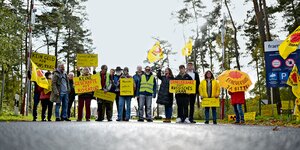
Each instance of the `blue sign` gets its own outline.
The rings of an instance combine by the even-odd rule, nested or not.
[[[285,60],[280,56],[278,50],[276,51],[269,51],[265,52],[265,57],[266,73],[267,77],[266,78],[266,86],[269,87],[285,87],[287,86],[286,82],[292,69],[294,64],[296,64],[299,69],[300,63],[300,51],[299,49],[295,52],[290,54],[288,58]]]

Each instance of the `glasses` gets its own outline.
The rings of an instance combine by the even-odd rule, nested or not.
[[[150,69],[145,69],[146,71],[150,71]]]

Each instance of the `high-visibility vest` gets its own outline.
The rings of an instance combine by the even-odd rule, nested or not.
[[[110,74],[108,73],[106,73],[106,77],[105,86],[108,87],[109,87],[110,83]],[[102,79],[101,76],[102,78],[101,73],[100,71],[100,73],[100,85],[102,82],[101,83]],[[103,86],[102,88],[104,88]]]
[[[146,77],[145,75],[142,75],[141,80],[140,86],[140,90],[138,91],[143,92],[148,92],[153,94],[154,93],[153,91],[154,81],[154,77],[152,74],[147,82]]]

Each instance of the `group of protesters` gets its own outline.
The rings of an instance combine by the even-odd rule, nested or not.
[[[206,71],[204,74],[204,79],[200,81],[199,75],[194,69],[194,64],[190,62],[185,65],[179,65],[179,74],[174,76],[171,69],[167,68],[162,71],[161,65],[156,71],[156,76],[153,74],[150,66],[146,66],[143,71],[142,66],[138,66],[134,76],[129,75],[129,67],[117,67],[108,71],[107,65],[102,65],[100,73],[101,89],[105,92],[111,92],[116,94],[115,103],[117,107],[117,111],[118,115],[116,121],[129,121],[131,118],[131,99],[136,98],[138,105],[138,122],[153,122],[152,111],[152,100],[157,97],[156,103],[165,106],[165,117],[163,122],[170,123],[172,118],[174,95],[176,100],[177,108],[177,116],[176,123],[197,123],[194,119],[195,103],[198,96],[201,98],[219,98],[220,94],[220,87],[218,82],[211,71]],[[42,121],[47,121],[51,121],[53,104],[56,103],[55,108],[55,113],[56,121],[70,121],[71,110],[76,94],[74,88],[74,73],[70,73],[67,75],[64,68],[64,64],[60,64],[54,72],[45,72],[45,76],[51,83],[51,90],[42,89],[35,82],[33,116],[33,121],[37,121],[37,108],[40,100],[42,104],[42,112],[41,117]],[[90,122],[91,116],[91,100],[96,99],[98,104],[96,121],[103,121],[105,118],[105,113],[107,121],[113,121],[113,105],[114,101],[110,101],[94,97],[93,92],[87,92],[78,94],[78,110],[77,121],[83,121],[83,108],[85,104],[85,120]],[[196,94],[178,93],[170,93],[169,88],[170,84],[170,80],[195,80],[196,84]],[[244,115],[242,107],[245,101],[245,92],[235,92],[233,93],[229,93],[231,96],[231,104],[233,105],[236,116],[236,123],[244,123]],[[133,86],[134,90],[134,94],[129,96],[124,96],[120,95],[120,78],[132,78],[134,81]],[[76,77],[85,76],[90,76],[97,73],[95,66],[92,73],[90,67],[77,67],[76,72]],[[216,107],[209,107],[205,107],[205,124],[209,124],[210,116],[209,114],[210,108],[212,109],[212,116],[213,124],[217,124],[217,116]],[[157,82],[156,77],[162,81],[157,95]],[[46,112],[48,108],[47,119],[46,118]]]

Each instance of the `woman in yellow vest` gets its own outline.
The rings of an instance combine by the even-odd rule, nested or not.
[[[199,89],[199,92],[202,99],[205,98],[219,98],[220,91],[220,87],[218,81],[214,79],[214,77],[211,71],[207,71],[205,74],[205,79],[201,81]],[[216,107],[211,107],[212,108],[213,124],[217,124],[217,120]],[[205,108],[205,124],[209,124],[209,111],[210,107],[206,107]]]

